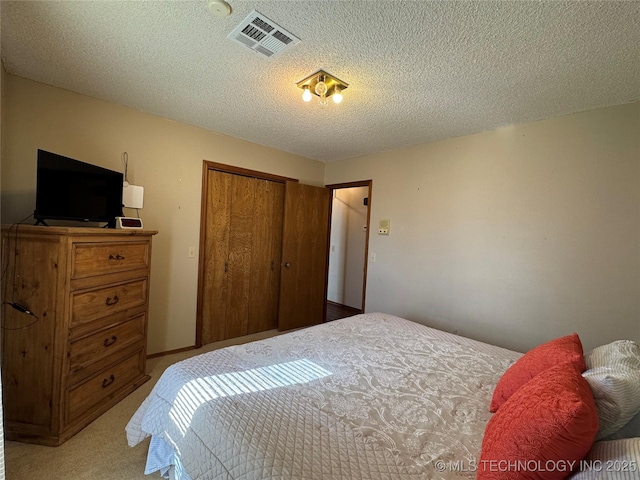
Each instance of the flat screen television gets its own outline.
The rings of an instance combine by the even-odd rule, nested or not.
[[[115,228],[115,218],[122,215],[123,174],[118,172],[38,149],[37,156],[37,173],[36,204],[34,216],[38,223],[46,224],[45,220],[50,219],[89,222],[106,222],[108,227]]]

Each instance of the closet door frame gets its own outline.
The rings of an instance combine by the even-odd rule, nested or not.
[[[207,210],[208,206],[207,201],[209,188],[208,175],[209,170],[213,170],[231,174],[276,182],[284,184],[288,181],[293,182],[298,182],[298,179],[291,178],[234,166],[204,160],[202,178],[201,207],[198,276],[197,306],[196,327],[196,336],[195,349],[199,348],[203,346],[202,342],[204,286],[204,269],[206,261],[206,230]]]

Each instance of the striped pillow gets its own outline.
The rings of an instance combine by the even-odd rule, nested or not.
[[[627,340],[620,340],[596,348],[584,356],[587,369],[583,374],[592,389],[596,405],[600,426],[595,440],[600,440],[616,432],[631,420],[640,410],[640,347],[634,342]]]
[[[613,440],[631,438],[636,437],[640,437],[640,411],[623,427],[619,430],[613,434],[605,438],[604,440]]]
[[[640,476],[640,438],[631,438],[619,440],[595,442],[584,460],[580,462],[576,473],[569,478],[569,480],[637,480]]]

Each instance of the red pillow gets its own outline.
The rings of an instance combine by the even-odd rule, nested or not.
[[[536,376],[511,396],[490,420],[486,428],[482,444],[482,450],[478,469],[477,480],[557,480],[569,476],[571,470],[579,467],[579,461],[584,458],[591,447],[598,429],[598,418],[592,392],[587,382],[571,363],[567,362],[548,369]]]
[[[536,347],[528,352],[514,363],[501,377],[494,391],[490,407],[490,412],[496,412],[501,405],[522,386],[538,374],[551,367],[566,362],[571,362],[581,373],[586,370],[582,345],[578,335],[574,334],[552,340]]]

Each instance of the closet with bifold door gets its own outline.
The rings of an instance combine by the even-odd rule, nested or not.
[[[201,246],[205,248],[201,258],[199,313],[202,320],[199,344],[205,344],[276,328],[278,324],[278,307],[280,286],[284,197],[285,185],[283,181],[277,181],[218,170],[209,169],[205,172],[207,189],[202,191],[207,208],[203,210],[203,230],[201,234]]]
[[[198,272],[198,298],[196,322],[196,349],[206,344],[274,329],[289,330],[321,323],[324,319],[328,257],[328,228],[330,216],[330,190],[324,187],[302,184],[295,179],[204,160],[200,233],[200,248]]]

